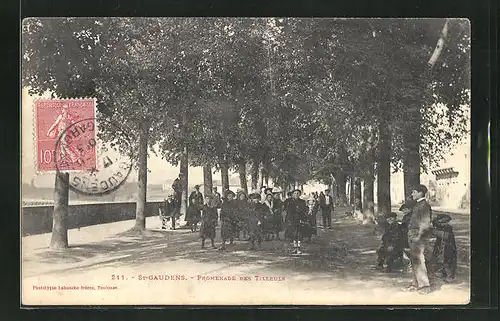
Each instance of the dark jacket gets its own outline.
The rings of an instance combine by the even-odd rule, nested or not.
[[[201,207],[201,204],[203,204],[204,200],[202,193],[198,191],[194,191],[190,194],[189,199],[189,203],[191,204],[193,199],[197,199],[197,205],[198,203]]]
[[[430,206],[425,199],[416,203],[412,211],[412,215],[409,224],[409,232],[415,235],[419,235],[424,237],[428,237],[432,231],[432,211]]]
[[[393,249],[400,250],[404,247],[404,241],[406,238],[403,232],[402,228],[398,222],[395,222],[389,225],[388,225],[386,230],[382,237],[382,246],[386,248],[389,246],[391,246],[395,248]]]
[[[287,207],[287,221],[294,225],[296,225],[300,223],[300,221],[306,221],[307,219],[308,208],[306,203],[305,200],[299,199],[290,199],[290,200]]]
[[[326,209],[333,208],[333,198],[329,195],[324,195],[326,196],[322,197],[319,198],[320,202],[320,207]],[[327,206],[326,201],[327,197],[329,199],[329,203]]]

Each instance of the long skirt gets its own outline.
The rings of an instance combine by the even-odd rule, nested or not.
[[[202,221],[202,224],[200,230],[200,237],[203,238],[215,239],[216,235],[216,231],[215,224],[214,222],[210,222]]]

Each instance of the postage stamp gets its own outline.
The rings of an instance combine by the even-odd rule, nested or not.
[[[59,170],[72,171],[91,169],[96,166],[96,153],[87,155],[86,163],[82,163],[79,151],[75,148],[75,144],[70,145],[63,143],[58,146],[60,150],[56,152],[56,142],[66,128],[77,122],[84,119],[95,118],[96,99],[37,99],[34,104],[35,120],[36,132],[35,130],[36,150],[36,166],[37,172],[52,172],[56,171],[56,154],[63,158],[66,162],[59,161]],[[78,139],[73,143],[78,143]]]
[[[122,185],[126,180],[132,168],[132,146],[128,137],[118,125],[108,120],[101,120],[99,124],[100,128],[113,127],[115,131],[121,131],[120,140],[121,153],[115,148],[116,144],[112,147],[99,139],[97,134],[98,128],[96,119],[92,118],[88,118],[76,122],[68,126],[61,134],[56,142],[55,155],[55,162],[57,171],[65,171],[74,169],[78,171],[71,175],[69,186],[74,192],[87,195],[105,195],[111,193]]]

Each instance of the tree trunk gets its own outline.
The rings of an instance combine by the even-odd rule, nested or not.
[[[223,159],[220,164],[221,172],[221,178],[223,192],[229,190],[229,175],[228,170],[229,172],[227,160]]]
[[[211,171],[212,169],[210,165],[206,165],[204,166],[203,167],[204,187],[204,194],[205,198],[210,195],[212,195],[213,186],[212,177],[212,173]]]
[[[347,201],[346,182],[346,176],[344,173],[340,172],[335,176],[338,198],[341,206],[343,206],[347,205]]]
[[[265,175],[265,171],[263,165],[262,168],[260,170],[260,184],[259,188],[263,186],[264,186]]]
[[[189,182],[188,173],[188,151],[186,146],[185,146],[182,153],[180,163],[180,173],[184,174],[184,178],[182,182],[182,189],[181,202],[180,215],[186,215],[187,211],[188,203],[188,180]]]
[[[145,216],[145,212],[147,196],[147,167],[148,151],[149,129],[149,124],[145,121],[141,126],[139,134],[139,153],[138,158],[139,162],[138,179],[138,190],[136,204],[136,222],[134,228],[140,230],[144,230],[146,226]]]
[[[354,205],[354,177],[350,176],[349,177],[348,183],[349,181],[348,189],[349,205]]]
[[[419,106],[414,106],[409,113],[409,127],[405,132],[403,139],[404,145],[403,169],[404,177],[404,187],[405,199],[409,198],[413,189],[420,184],[420,172],[421,164],[420,153],[422,117]],[[432,54],[427,63],[427,67],[422,76],[426,82],[430,87],[431,77],[431,73],[442,52],[448,36],[449,26],[449,19],[446,19],[439,38]],[[428,104],[428,99],[430,90],[428,88],[428,92],[424,92],[421,106]]]
[[[240,181],[240,185],[241,187],[245,192],[248,195],[247,177],[246,172],[246,162],[244,158],[241,158],[239,162],[238,167]]]
[[[421,140],[420,137],[421,129],[420,124],[418,119],[415,123],[409,125],[411,129],[404,134],[404,148],[405,152],[403,158],[404,191],[405,200],[411,196],[411,192],[416,186],[420,184],[420,169],[421,165],[419,149],[420,144]],[[414,116],[420,118],[420,114],[418,111],[418,115]]]
[[[377,195],[378,215],[383,215],[391,212],[390,177],[390,167],[391,145],[391,133],[386,123],[381,122],[379,126],[379,149],[377,167]]]
[[[363,210],[365,211],[369,211],[374,212],[374,181],[373,170],[366,174],[366,175],[363,180],[364,185],[363,188]]]
[[[254,159],[252,164],[251,181],[251,186],[252,190],[257,190],[258,186],[259,172],[259,163]]]
[[[361,178],[360,180],[357,176],[354,181],[354,193],[355,205],[356,205],[355,209],[357,210],[362,211],[362,204],[361,185]]]
[[[56,249],[61,248],[68,248],[67,224],[68,216],[69,190],[69,173],[57,173],[55,180],[54,199],[53,222],[52,233],[50,245],[50,248]]]

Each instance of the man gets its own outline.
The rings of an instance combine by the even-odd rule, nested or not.
[[[333,207],[333,200],[331,196],[328,194],[330,194],[330,190],[326,188],[324,196],[320,198],[320,205],[322,214],[323,224],[323,228],[327,228],[331,229],[331,222]]]
[[[397,221],[397,214],[393,212],[384,215],[388,225],[382,237],[382,246],[377,250],[378,258],[378,267],[385,270],[385,272],[392,272],[396,268],[398,268],[402,265],[404,241],[405,236],[401,227]]]
[[[291,235],[294,247],[292,254],[301,254],[301,246],[302,232],[303,226],[307,219],[307,215],[308,209],[305,200],[300,199],[301,194],[302,194],[301,190],[297,189],[292,192],[292,197],[288,203],[287,210],[287,217],[290,223]]]
[[[196,204],[200,205],[198,206],[203,206],[204,202],[203,196],[201,192],[199,191],[200,187],[200,185],[194,185],[195,191],[192,192],[189,197],[189,204],[195,203],[193,201],[193,199],[196,199]]]
[[[425,256],[430,250],[430,237],[432,233],[432,211],[430,206],[426,201],[425,196],[428,190],[425,185],[419,185],[412,190],[412,197],[416,202],[413,208],[408,230],[408,241],[410,249],[410,257],[414,279],[408,288],[409,291],[418,291],[419,293],[426,294],[432,292],[427,271]]]
[[[174,190],[174,198],[178,208],[179,210],[181,206],[182,191],[183,187],[184,175],[185,174],[181,173],[177,176],[179,177],[175,179],[172,185],[172,189]]]
[[[213,194],[212,192],[213,198],[213,203],[214,201],[216,206],[218,209],[222,205],[221,194],[217,192],[217,187],[213,187]]]

